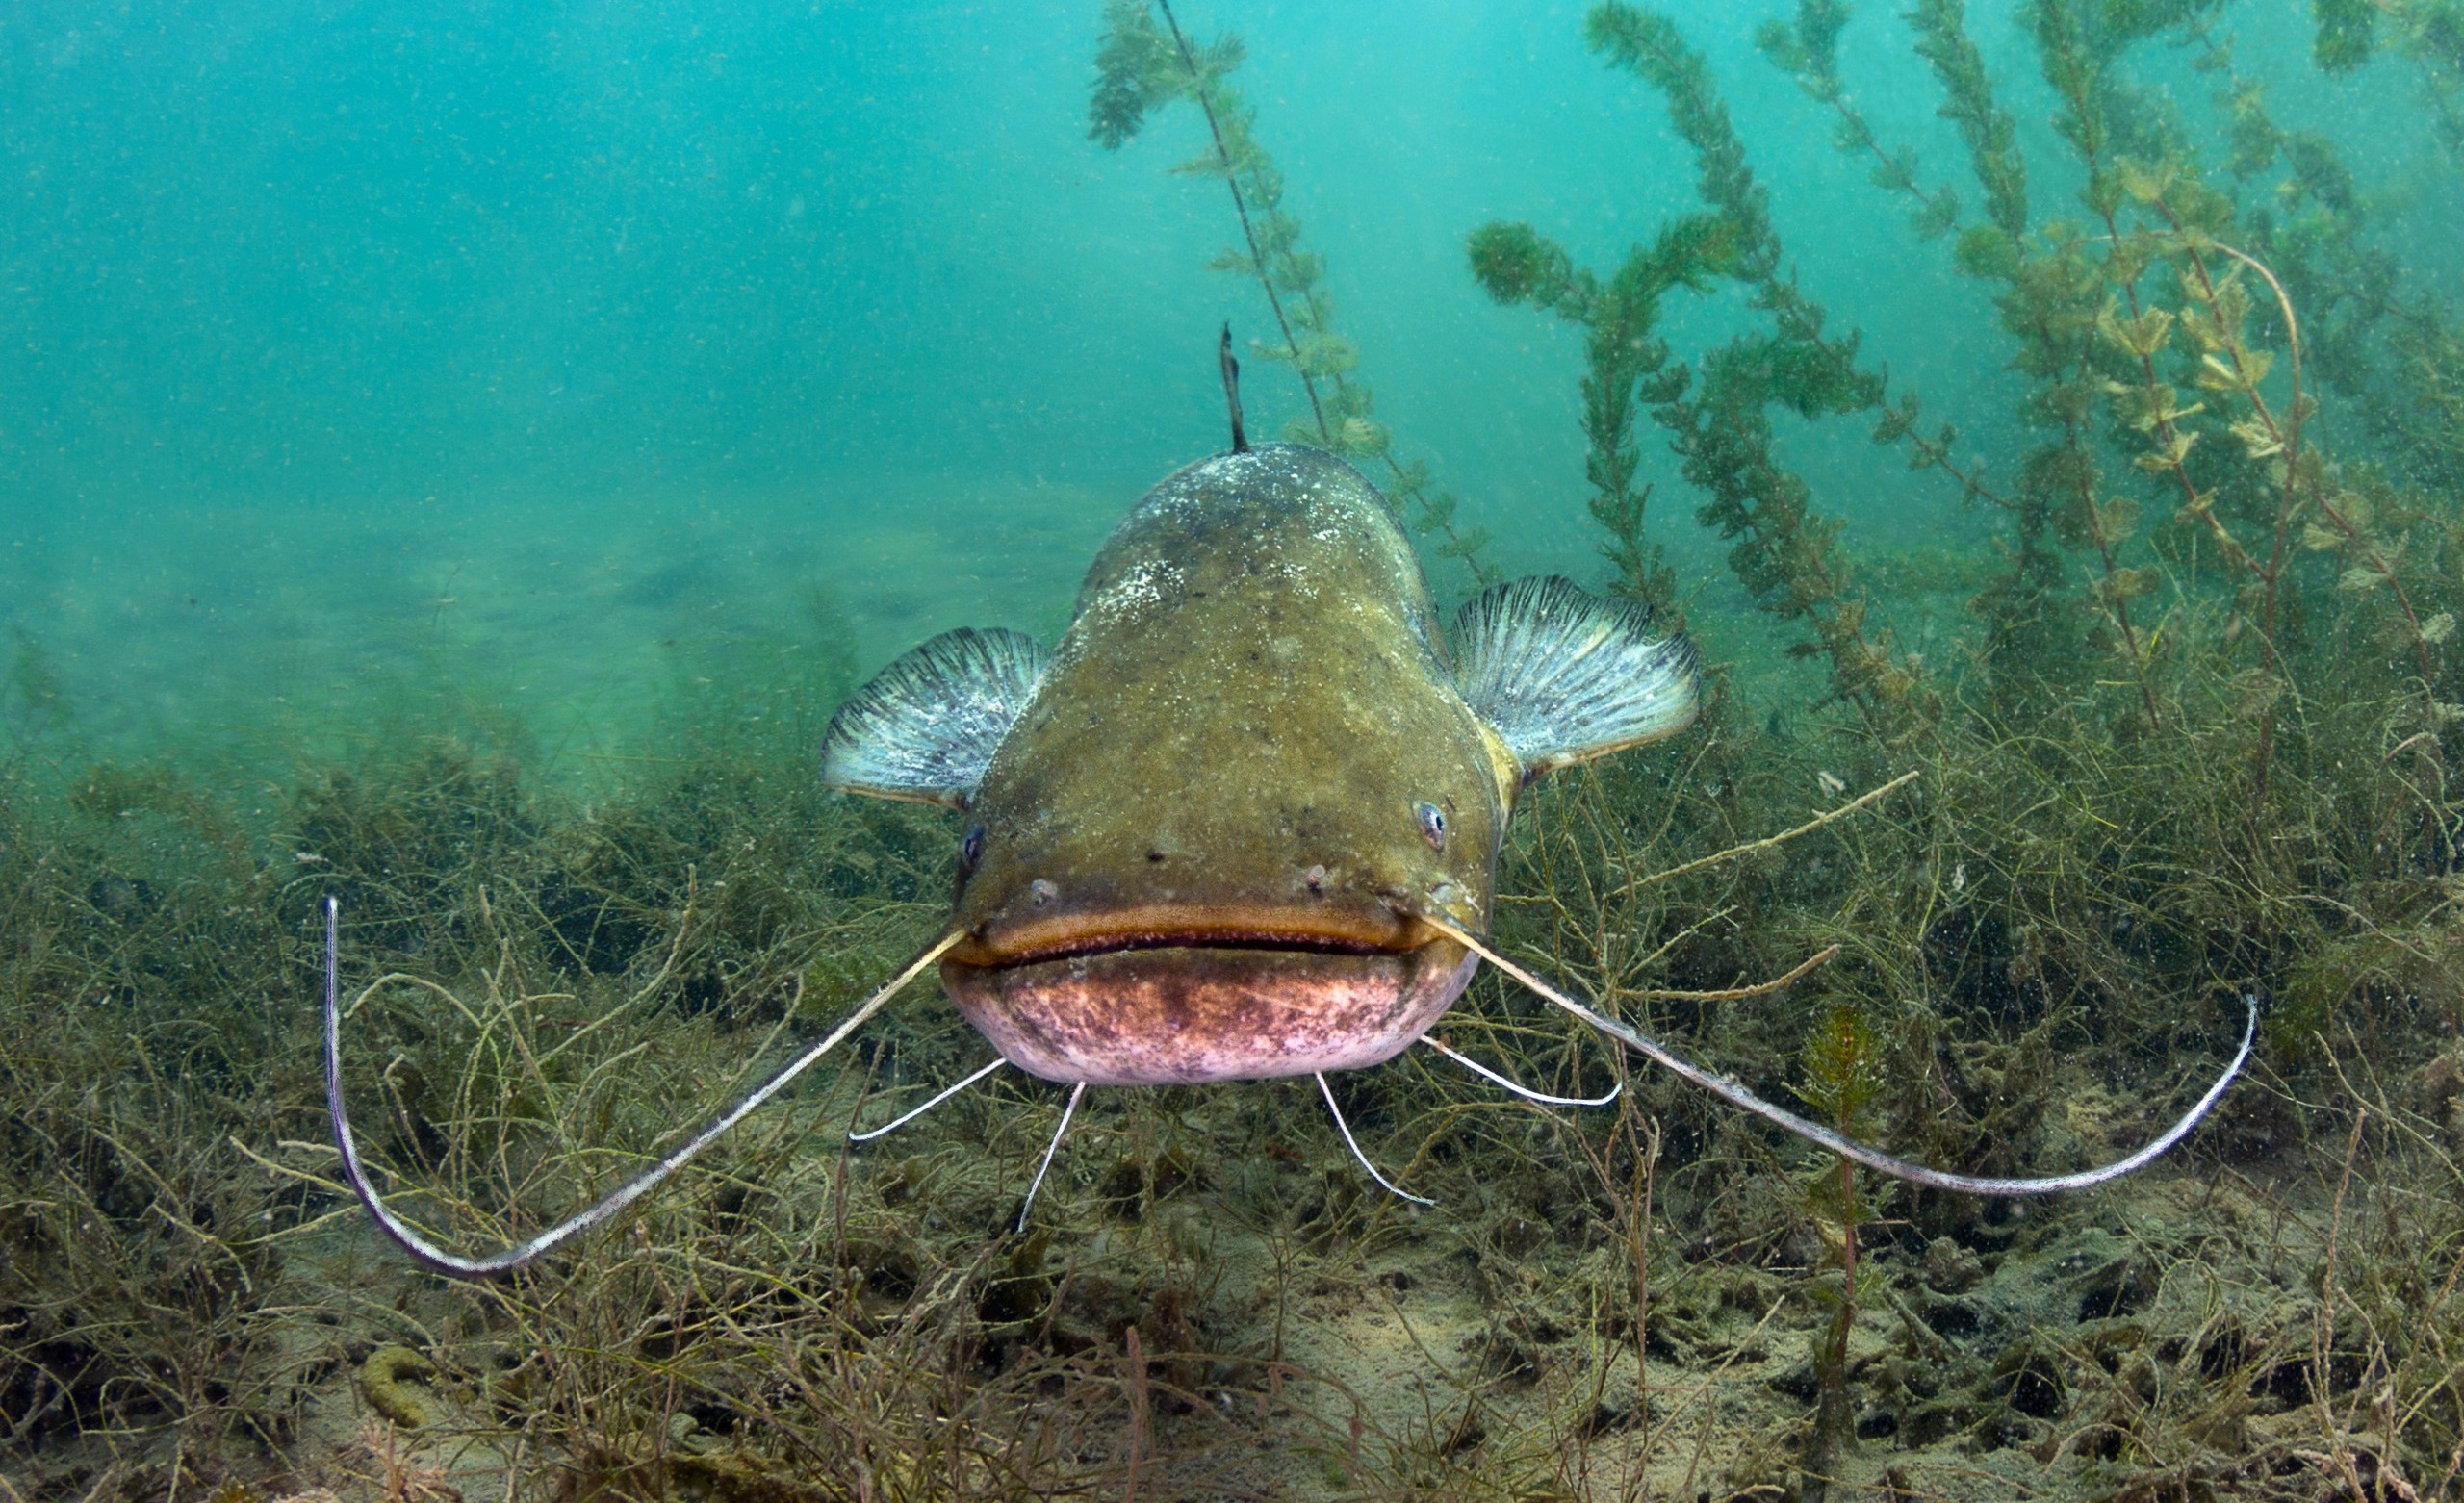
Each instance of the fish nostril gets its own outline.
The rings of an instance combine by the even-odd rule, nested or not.
[[[1322,864],[1316,864],[1307,869],[1303,876],[1304,885],[1312,892],[1322,892],[1328,878],[1327,869]]]
[[[1035,879],[1029,885],[1030,902],[1036,905],[1040,906],[1048,904],[1058,896],[1058,888],[1052,881],[1042,879]]]
[[[1432,849],[1442,853],[1447,847],[1447,822],[1443,811],[1430,802],[1422,802],[1415,806],[1422,832]]]

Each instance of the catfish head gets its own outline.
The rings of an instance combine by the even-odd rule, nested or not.
[[[1134,1084],[1256,1079],[1375,1065],[1417,1039],[1464,989],[1478,958],[1433,922],[1486,934],[1501,844],[1519,790],[1551,767],[1672,735],[1696,716],[1695,653],[1681,639],[1654,639],[1642,607],[1598,599],[1561,579],[1528,579],[1489,592],[1464,609],[1451,645],[1440,633],[1414,554],[1374,488],[1340,458],[1310,447],[1272,446],[1202,460],[1163,480],[1123,522],[1091,564],[1069,628],[1049,660],[1015,633],[961,631],[932,641],[892,666],[841,708],[824,743],[823,778],[847,791],[937,802],[965,810],[954,924],[963,936],[939,963],[946,991],[997,1050],[1024,1070],[1064,1083]]]

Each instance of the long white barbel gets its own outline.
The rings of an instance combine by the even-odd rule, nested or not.
[[[851,1143],[864,1143],[880,1138],[924,1114],[1009,1063],[1006,1057],[996,1057],[993,1060],[883,1126],[860,1133],[850,1131],[846,1136]]]
[[[1436,1201],[1402,1190],[1384,1176],[1366,1156],[1356,1141],[1322,1072],[1313,1072],[1322,1096],[1344,1139],[1357,1160],[1373,1179],[1391,1193],[1402,1199],[1425,1207],[1435,1207]]]
[[[1542,1105],[1583,1108],[1599,1108],[1612,1104],[1622,1092],[1623,1082],[1615,1083],[1609,1092],[1597,1097],[1569,1097],[1541,1092],[1524,1085],[1464,1055],[1432,1036],[1424,1035],[1420,1041],[1472,1071],[1522,1098]]]
[[[589,1208],[531,1238],[482,1257],[465,1257],[439,1248],[393,1212],[373,1186],[360,1159],[344,1103],[341,1070],[338,938],[339,899],[326,897],[325,1049],[329,1113],[345,1177],[378,1228],[414,1260],[436,1273],[461,1278],[489,1277],[515,1270],[582,1232],[603,1223],[665,1179],[783,1088],[843,1040],[962,939],[964,930],[953,930],[922,952],[828,1034],[667,1155]]]
[[[1082,1081],[1073,1085],[1061,1118],[1020,1209],[1016,1229],[1019,1233],[1024,1234],[1032,1205],[1052,1164],[1062,1140],[1087,1087],[1087,1083]]]
[[[1479,955],[1528,989],[1726,1102],[1758,1115],[1821,1147],[1891,1177],[1953,1192],[1986,1196],[2034,1196],[2088,1188],[2124,1176],[2153,1161],[2180,1141],[2217,1104],[2245,1064],[2254,1044],[2258,1006],[2256,995],[2245,993],[2248,1010],[2245,1035],[2234,1057],[2203,1096],[2165,1133],[2126,1158],[2093,1169],[2045,1178],[1994,1178],[1951,1173],[1903,1159],[1860,1143],[1764,1100],[1737,1082],[1692,1064],[1646,1035],[1578,1002],[1444,918],[1424,912],[1417,917]]]

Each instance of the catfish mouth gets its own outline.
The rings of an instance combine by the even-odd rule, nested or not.
[[[1007,1058],[1031,1074],[1065,1083],[1160,1084],[1263,1079],[1370,1066],[1390,1058],[1416,1039],[1459,995],[1478,961],[1462,945],[1422,922],[1382,910],[1366,916],[1383,923],[1318,925],[1202,923],[1052,923],[998,948],[976,936],[941,961],[941,980],[951,1000]]]
[[[950,953],[950,961],[975,968],[996,969],[1149,951],[1263,952],[1333,957],[1393,955],[1408,953],[1444,938],[1440,932],[1412,915],[1381,903],[1373,907],[1348,904],[1303,910],[1148,904],[1123,910],[1035,917],[1022,923],[989,925],[964,939]]]
[[[1091,956],[1167,950],[1247,951],[1326,955],[1377,955],[1397,953],[1387,947],[1362,940],[1318,934],[1292,932],[1150,931],[1091,936],[1004,957],[989,968],[1030,965]]]

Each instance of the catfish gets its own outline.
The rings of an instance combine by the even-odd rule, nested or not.
[[[1412,548],[1375,488],[1338,455],[1299,445],[1247,446],[1226,354],[1236,446],[1172,472],[1147,494],[1097,552],[1056,649],[1008,629],[960,629],[930,640],[895,661],[838,709],[820,749],[822,780],[847,793],[936,803],[962,814],[952,915],[941,936],[803,1055],[596,1205],[524,1242],[476,1258],[437,1247],[387,1207],[363,1172],[343,1102],[333,901],[328,900],[326,1034],[330,1115],[347,1179],[379,1227],[423,1265],[460,1278],[502,1273],[608,1219],[776,1094],[929,969],[999,1057],[868,1138],[900,1125],[1006,1063],[1070,1088],[1062,1132],[1089,1085],[1197,1084],[1311,1075],[1362,1166],[1399,1195],[1358,1149],[1324,1077],[1383,1064],[1427,1034],[1485,960],[1610,1037],[1735,1105],[1878,1171],[1953,1192],[2037,1195],[2101,1183],[2154,1161],[2219,1101],[2252,1048],[2256,1002],[2239,1052],[2205,1096],[2158,1138],[2123,1159],[2075,1174],[2022,1180],[1962,1175],[1899,1159],[1773,1105],[1536,976],[1490,945],[1499,854],[1519,795],[1553,770],[1675,737],[1698,716],[1697,652],[1681,635],[1656,635],[1648,609],[1549,575],[1501,584],[1467,602],[1443,633]],[[1447,1049],[1485,1077],[1538,1101],[1589,1105],[1607,1100],[1545,1097]],[[1026,1199],[1031,1204],[1062,1138],[1057,1131]]]

